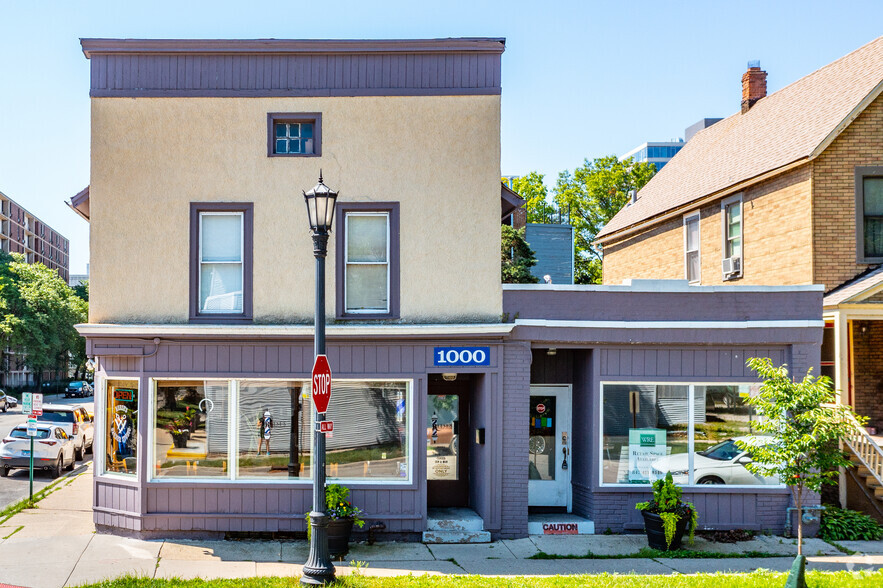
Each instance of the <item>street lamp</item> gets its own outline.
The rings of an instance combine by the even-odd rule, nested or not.
[[[324,414],[319,414],[314,410],[315,419],[313,472],[313,504],[309,519],[311,530],[310,552],[303,569],[301,583],[307,585],[322,585],[333,581],[335,572],[328,549],[327,533],[328,519],[326,514],[325,473],[325,434],[319,431],[318,423],[325,420]],[[325,355],[325,261],[329,233],[332,225],[336,200],[338,194],[325,185],[320,170],[319,183],[304,195],[313,242],[313,249],[316,260],[315,319],[314,356]]]

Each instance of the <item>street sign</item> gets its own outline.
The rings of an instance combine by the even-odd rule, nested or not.
[[[315,360],[312,372],[312,383],[311,387],[312,393],[312,399],[318,413],[322,414],[326,412],[331,396],[331,390],[332,374],[326,355],[318,355]]]
[[[37,416],[41,416],[43,413],[43,397],[42,393],[33,393],[33,405],[31,410],[31,414]]]
[[[38,433],[37,428],[37,420],[34,418],[29,418],[27,422],[27,435],[30,437],[36,437]]]
[[[22,398],[22,414],[30,414],[32,409],[32,393],[23,393]]]
[[[321,421],[319,422],[320,428],[320,432],[325,433],[332,432],[333,430],[333,421]]]

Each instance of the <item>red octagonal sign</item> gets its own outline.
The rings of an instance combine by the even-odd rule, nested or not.
[[[330,366],[326,355],[320,355],[316,357],[312,372],[312,376],[311,397],[318,413],[326,413],[331,395],[331,388],[332,376]]]

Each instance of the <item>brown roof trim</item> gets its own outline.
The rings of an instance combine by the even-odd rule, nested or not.
[[[526,200],[522,199],[517,193],[512,190],[505,184],[501,182],[501,217],[503,219],[509,215],[515,210],[519,208],[525,204]]]
[[[796,161],[722,189],[718,191],[652,217],[625,227],[595,239],[594,244],[607,245],[614,241],[621,240],[648,229],[659,223],[676,216],[680,216],[686,212],[727,196],[746,189],[753,185],[767,180],[810,162],[812,158],[806,156]]]
[[[86,57],[91,58],[93,54],[136,53],[211,54],[264,53],[307,53],[311,54],[334,53],[400,53],[477,52],[501,54],[505,48],[505,38],[490,37],[383,40],[302,40],[268,39],[237,40],[221,39],[137,39],[81,38],[81,47]]]
[[[89,197],[90,193],[90,186],[89,185],[71,198],[70,202],[66,203],[72,210],[88,222],[90,221],[90,209],[89,205],[90,201]]]

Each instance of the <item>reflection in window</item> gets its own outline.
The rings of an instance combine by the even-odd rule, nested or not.
[[[745,400],[756,391],[757,386],[741,385],[699,385],[607,384],[603,386],[603,482],[607,484],[647,484],[671,471],[676,484],[778,485],[778,479],[755,476],[743,466],[751,460],[750,453],[739,448],[737,441],[757,442],[754,411]],[[692,466],[689,444],[692,436],[693,442]],[[692,424],[689,412],[691,402],[693,409]]]
[[[228,475],[228,381],[156,381],[154,442],[155,478],[224,477]]]
[[[239,385],[237,419],[238,441],[238,477],[243,479],[258,478],[289,478],[289,462],[293,465],[291,477],[310,478],[311,414],[311,404],[304,394],[309,394],[309,383],[301,381],[272,381],[242,380]]]
[[[400,479],[407,478],[409,470],[407,406],[409,400],[408,382],[356,381],[334,381],[332,385],[332,399],[327,412],[327,419],[334,422],[334,432],[326,437],[326,475],[330,478],[343,478]]]
[[[446,480],[455,481],[459,479],[459,395],[428,395],[427,460],[427,480]]]
[[[138,380],[108,380],[106,386],[106,429],[107,433],[106,444],[107,451],[105,469],[106,471],[133,475],[137,473],[137,434],[138,412]]]

